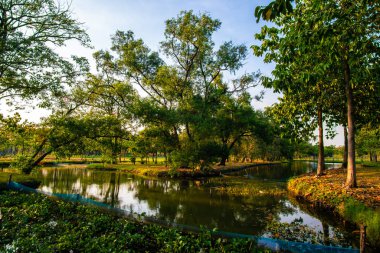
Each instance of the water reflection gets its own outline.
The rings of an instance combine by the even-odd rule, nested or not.
[[[250,168],[240,171],[233,173],[233,175],[244,176],[250,178],[254,178],[272,180],[280,180],[285,181],[291,177],[314,171],[316,171],[317,167],[317,163],[313,161],[305,162],[296,161],[291,163],[284,163],[272,165],[263,165]],[[329,163],[325,163],[326,170],[327,169],[335,168],[340,166],[340,164]]]
[[[213,188],[202,186],[209,181],[187,181],[157,180],[138,177],[128,174],[117,172],[107,172],[87,170],[82,168],[41,168],[38,173],[42,181],[40,189],[47,192],[73,194],[79,194],[87,198],[91,198],[128,211],[155,217],[160,220],[195,226],[205,226],[225,231],[256,235],[266,235],[268,225],[274,222],[289,223],[302,217],[303,223],[311,227],[316,231],[323,231],[327,237],[335,236],[335,233],[326,233],[335,228],[335,225],[306,211],[301,210],[297,203],[289,200],[287,196],[278,196],[262,194],[247,196],[234,196],[221,193]],[[281,167],[270,167],[267,171],[262,167],[249,170],[249,174],[256,178],[275,179],[280,180],[301,172],[300,167],[281,166]]]

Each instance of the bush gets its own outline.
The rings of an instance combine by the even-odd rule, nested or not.
[[[182,168],[191,168],[195,169],[197,167],[203,171],[207,169],[211,163],[216,161],[221,156],[222,150],[221,146],[215,142],[209,141],[204,141],[206,142],[194,143],[190,142],[186,143],[182,146],[181,150],[176,150],[171,152],[169,162],[173,169]]]

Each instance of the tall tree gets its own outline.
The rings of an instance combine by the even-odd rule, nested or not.
[[[379,40],[378,33],[380,22],[376,14],[380,4],[376,1],[360,1],[352,2],[343,0],[339,1],[306,1],[298,1],[296,7],[291,14],[280,15],[275,21],[281,28],[263,28],[263,35],[259,36],[262,40],[268,36],[264,46],[269,47],[267,60],[293,63],[293,59],[300,59],[310,66],[309,71],[302,73],[304,81],[310,80],[310,77],[318,77],[314,85],[322,81],[329,90],[336,90],[345,94],[347,112],[348,144],[348,159],[346,187],[356,187],[355,148],[355,128],[357,123],[354,118],[355,113],[371,107],[372,101],[378,100],[379,79],[377,74],[379,66]],[[288,77],[301,74],[295,67],[292,72],[290,64],[288,69],[285,65],[278,64],[279,71],[274,71],[277,80],[284,80]],[[378,111],[372,111],[372,116],[377,117]],[[276,54],[277,50],[283,50],[281,54]],[[332,104],[327,99],[327,106]],[[293,44],[285,43],[292,40]],[[313,55],[319,60],[315,61]],[[362,105],[360,109],[356,106]]]
[[[113,44],[112,48],[117,54],[120,68],[124,70],[126,75],[146,93],[147,97],[141,101],[141,117],[146,124],[152,124],[161,128],[165,126],[166,130],[175,140],[176,150],[196,154],[193,159],[207,160],[206,152],[198,152],[201,147],[208,148],[214,145],[215,140],[210,137],[210,131],[217,111],[225,97],[242,92],[251,86],[257,84],[257,74],[246,74],[234,80],[230,86],[223,81],[223,73],[229,73],[233,74],[242,67],[243,63],[247,56],[247,48],[243,45],[235,45],[231,42],[225,42],[217,50],[212,39],[212,34],[220,28],[221,22],[205,14],[195,15],[192,11],[182,12],[175,18],[166,21],[165,40],[161,42],[161,52],[170,59],[171,65],[166,64],[160,57],[158,53],[152,51],[146,47],[141,39],[135,39],[132,32],[117,32],[113,38]]]
[[[86,62],[83,58],[73,57],[74,63],[65,59],[55,52],[53,48],[64,46],[68,40],[74,40],[78,41],[85,46],[89,46],[89,38],[79,22],[71,17],[71,12],[68,4],[52,0],[41,0],[37,1],[31,0],[0,0],[0,99],[18,96],[25,98],[33,98],[37,96],[45,98],[50,95],[59,95],[63,88],[63,84],[71,85],[74,78],[84,70],[88,70]]]

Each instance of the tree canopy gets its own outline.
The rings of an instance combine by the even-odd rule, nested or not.
[[[297,1],[295,9],[290,12],[282,12],[273,19],[277,26],[271,28],[264,26],[256,38],[262,41],[262,45],[253,47],[256,55],[261,55],[265,53],[265,62],[276,62],[275,69],[272,73],[275,78],[264,80],[268,85],[288,95],[300,94],[307,98],[308,102],[324,107],[323,111],[340,123],[348,126],[348,170],[346,186],[351,187],[356,187],[355,166],[355,129],[358,123],[355,119],[355,115],[360,115],[360,112],[371,111],[371,117],[378,118],[378,114],[374,112],[373,104],[379,100],[379,81],[378,77],[379,41],[378,35],[379,21],[376,17],[377,2],[369,1],[358,1],[354,3],[347,1]],[[334,100],[344,97],[345,104],[338,104],[340,110],[346,109],[346,120],[342,122],[342,115],[336,109],[337,104]]]
[[[82,74],[88,70],[86,59],[73,56],[72,60],[65,59],[58,54],[55,49],[64,46],[67,41],[72,40],[78,41],[84,46],[89,46],[90,39],[83,28],[81,23],[74,19],[67,3],[51,0],[43,0],[39,1],[29,0],[16,1],[2,0],[0,2],[0,99],[18,97],[25,98],[47,98],[51,95],[60,95],[65,85],[71,85],[75,83],[75,78]]]

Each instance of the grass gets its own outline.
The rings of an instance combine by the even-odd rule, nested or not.
[[[109,164],[96,163],[92,163],[94,164],[88,164],[86,167],[86,169],[93,170],[112,171],[116,170],[118,169],[114,166]]]
[[[310,202],[317,203],[322,206],[326,207],[338,213],[343,219],[358,225],[363,224],[367,226],[367,233],[370,244],[380,248],[380,167],[373,168],[367,167],[362,167],[358,166],[357,173],[358,188],[352,189],[346,189],[343,185],[345,181],[345,171],[339,169],[326,171],[327,175],[320,177],[316,177],[312,174],[306,175],[291,179],[288,183],[288,188],[291,193]]]
[[[22,184],[29,187],[36,188],[40,185],[41,182],[33,176],[29,175],[25,175],[11,173],[5,172],[0,172],[0,191],[3,190],[7,189],[7,185],[10,175],[12,174],[12,180]]]
[[[225,239],[213,237],[211,232],[207,231],[197,234],[151,224],[147,224],[134,220],[129,220],[103,211],[94,207],[76,204],[59,200],[52,199],[42,195],[3,191],[0,195],[0,209],[3,217],[0,226],[0,232],[2,236],[0,242],[0,252],[134,252],[259,252],[268,251],[257,247],[254,241],[246,239]]]
[[[224,177],[222,178],[217,178],[212,180],[203,186],[207,187],[211,187],[220,192],[228,194],[228,195],[243,196],[267,195],[274,196],[282,196],[287,193],[286,188],[286,184],[283,182],[274,182],[266,181],[264,182],[260,180],[244,179],[241,178],[237,179],[234,177]]]

